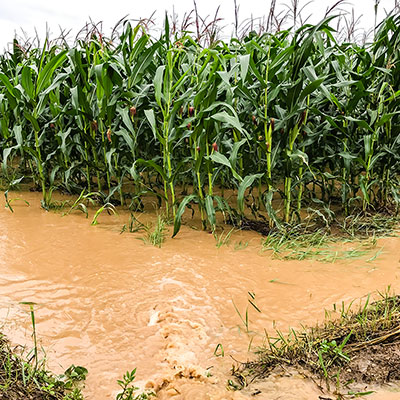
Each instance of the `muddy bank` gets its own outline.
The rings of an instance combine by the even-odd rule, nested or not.
[[[4,335],[0,334],[0,398],[4,400],[19,400],[23,399],[36,400],[84,400],[80,389],[81,383],[85,378],[86,371],[84,368],[72,366],[61,376],[56,376],[47,370],[43,360],[39,360],[31,353],[23,355],[20,348],[16,348],[12,349],[8,341]]]
[[[369,384],[379,384],[383,385],[390,382],[395,382],[400,380],[400,345],[397,341],[396,343],[388,343],[366,347],[362,352],[352,357],[351,361],[341,373],[341,379],[344,381],[352,381],[361,385],[364,383]]]
[[[348,302],[378,289],[383,291],[390,283],[395,291],[400,291],[400,249],[398,237],[378,240],[376,252],[380,251],[379,257],[367,262],[374,254],[358,259],[343,260],[336,263],[321,263],[314,260],[288,261],[272,259],[270,252],[261,252],[260,235],[250,232],[233,233],[229,246],[217,247],[213,236],[184,225],[176,238],[166,240],[161,249],[146,245],[139,239],[143,233],[120,234],[122,226],[128,222],[129,214],[120,210],[118,216],[100,215],[98,226],[93,228],[81,212],[66,217],[40,209],[40,195],[35,193],[17,193],[31,203],[29,208],[22,202],[13,202],[14,212],[0,208],[0,224],[2,231],[0,245],[0,317],[5,323],[4,329],[14,343],[31,345],[29,312],[19,301],[33,301],[39,304],[36,311],[38,338],[46,350],[50,365],[58,374],[72,364],[85,366],[89,370],[85,392],[87,400],[111,400],[118,391],[117,380],[128,370],[137,369],[137,386],[155,389],[160,399],[238,399],[255,398],[249,391],[235,392],[226,390],[233,358],[243,361],[254,359],[253,350],[264,342],[264,328],[272,335],[275,327],[282,331],[323,320],[325,308],[331,309],[333,303]],[[262,394],[257,398],[317,399],[321,392],[312,384],[299,375],[279,376],[262,386]],[[245,327],[234,306],[244,316],[248,308],[249,322]],[[259,313],[249,304],[249,292],[254,294]],[[214,351],[219,343],[224,348],[224,357],[216,357]],[[156,214],[137,215],[142,220],[154,218]]]
[[[370,297],[356,309],[351,305],[342,305],[341,310],[334,306],[334,313],[327,312],[324,324],[291,332],[286,335],[276,331],[275,337],[267,336],[265,346],[258,350],[259,360],[241,364],[233,370],[234,381],[230,381],[230,386],[238,390],[256,385],[260,381],[267,380],[272,374],[276,375],[291,369],[317,384],[324,393],[336,395],[340,399],[350,395],[356,397],[372,393],[377,385],[400,382],[400,297],[391,295],[388,291],[379,295],[379,300],[370,303]],[[263,393],[257,389],[257,394]]]

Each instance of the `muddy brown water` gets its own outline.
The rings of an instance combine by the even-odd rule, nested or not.
[[[116,382],[125,371],[137,368],[137,386],[155,389],[158,399],[317,399],[322,394],[315,385],[293,373],[276,376],[240,392],[226,391],[226,385],[234,359],[244,361],[255,357],[249,349],[262,343],[265,329],[272,334],[274,326],[282,331],[323,320],[325,309],[332,309],[333,303],[347,302],[388,286],[398,293],[400,288],[400,238],[379,239],[377,249],[384,249],[375,260],[356,259],[329,264],[312,261],[284,261],[272,259],[270,253],[260,253],[260,235],[249,232],[236,233],[232,238],[230,245],[217,249],[212,235],[183,226],[177,238],[169,239],[160,250],[137,239],[143,234],[120,234],[121,226],[128,221],[128,214],[123,212],[116,216],[101,216],[99,225],[94,227],[79,212],[63,217],[59,214],[40,210],[40,194],[26,192],[11,195],[29,201],[30,207],[21,202],[14,202],[14,214],[1,206],[0,213],[0,317],[4,324],[2,329],[13,342],[32,347],[29,310],[19,302],[37,302],[36,311],[37,332],[42,346],[46,349],[49,367],[59,374],[72,364],[85,366],[89,371],[85,391],[87,400],[113,400],[118,390]],[[248,304],[248,292],[254,293],[261,314],[249,305],[249,335],[233,305],[244,315]],[[399,399],[400,395],[396,386],[388,386],[377,391],[370,399]],[[224,357],[216,357],[213,352],[219,343],[224,348]],[[234,250],[239,241],[248,242],[246,249]],[[262,392],[256,396],[251,395],[257,390]]]

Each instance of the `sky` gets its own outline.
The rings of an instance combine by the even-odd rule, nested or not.
[[[40,38],[45,36],[47,25],[52,38],[58,36],[61,28],[72,31],[69,37],[73,38],[76,34],[90,19],[95,22],[103,21],[103,30],[107,35],[118,20],[127,15],[132,19],[147,18],[155,11],[154,15],[156,26],[161,27],[163,23],[165,11],[172,13],[173,8],[179,16],[193,9],[193,0],[153,0],[149,1],[141,0],[29,0],[0,0],[0,51],[6,48],[16,35],[22,35],[23,30],[31,38],[35,33],[35,28]],[[349,12],[354,8],[355,16],[361,18],[358,27],[364,30],[370,30],[374,24],[374,7],[375,1],[380,1],[378,19],[382,19],[387,11],[392,10],[395,4],[395,0],[349,0],[340,8]],[[234,0],[197,0],[199,14],[203,16],[214,15],[217,7],[220,6],[219,17],[224,19],[221,23],[224,28],[223,34],[228,38],[233,30],[234,12]],[[239,19],[243,21],[251,16],[258,17],[268,14],[270,0],[236,0],[239,7]],[[313,0],[304,10],[303,15],[310,15],[309,23],[317,23],[323,16],[326,9],[336,2],[336,0]],[[281,4],[280,9],[284,11],[286,3],[290,6],[291,0],[276,0]],[[299,0],[302,5],[306,4],[308,0]]]

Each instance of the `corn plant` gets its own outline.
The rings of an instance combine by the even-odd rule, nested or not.
[[[218,212],[226,220],[240,226],[251,215],[278,229],[284,225],[301,223],[306,214],[325,213],[332,220],[333,211],[342,218],[375,210],[397,213],[400,202],[399,181],[400,149],[400,27],[400,16],[391,14],[376,28],[373,42],[361,44],[342,40],[332,27],[337,20],[329,15],[317,25],[302,24],[298,12],[293,12],[293,28],[285,29],[271,16],[267,31],[244,30],[243,36],[224,41],[217,39],[217,16],[209,25],[201,23],[197,13],[196,35],[190,35],[190,23],[187,19],[181,31],[166,16],[163,30],[157,39],[148,29],[148,21],[142,20],[136,25],[124,20],[110,39],[95,25],[73,44],[46,42],[41,46],[26,46],[15,40],[11,49],[0,56],[0,143],[1,179],[6,185],[19,179],[42,190],[43,208],[53,208],[52,192],[58,188],[80,197],[70,210],[79,209],[87,215],[87,203],[94,192],[107,206],[101,209],[113,212],[114,205],[125,205],[136,211],[142,209],[146,197],[153,196],[168,217],[174,217],[174,236],[179,232],[187,209],[199,212],[203,229],[216,230]]]

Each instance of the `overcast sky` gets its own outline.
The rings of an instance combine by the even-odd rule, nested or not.
[[[149,1],[141,0],[20,0],[0,0],[0,52],[13,39],[16,33],[20,35],[22,29],[31,37],[34,33],[36,28],[40,36],[44,35],[47,23],[53,36],[57,36],[60,31],[59,26],[69,30],[74,34],[88,22],[90,18],[95,22],[103,21],[104,30],[107,34],[111,28],[118,20],[126,15],[133,19],[149,17],[156,10],[155,19],[157,25],[162,26],[165,10],[172,12],[173,6],[176,13],[181,16],[193,8],[193,0],[153,0]],[[233,29],[234,11],[233,0],[197,0],[199,12],[202,16],[213,15],[220,4],[219,16],[223,19],[225,35],[230,35]],[[340,7],[349,11],[354,7],[356,17],[363,15],[358,27],[368,30],[374,26],[374,5],[376,0],[348,0],[347,4]],[[251,16],[260,17],[268,13],[270,0],[237,0],[239,7],[239,19],[243,20]],[[303,15],[312,15],[310,22],[318,22],[323,16],[327,8],[336,2],[336,0],[315,0],[305,8]],[[396,0],[379,0],[379,19],[384,16],[385,12],[393,9]],[[283,10],[283,4],[290,4],[292,0],[277,0]],[[308,0],[301,0],[301,4],[306,4]]]

